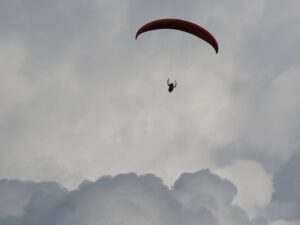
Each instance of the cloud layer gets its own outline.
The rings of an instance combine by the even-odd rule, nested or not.
[[[97,224],[126,225],[132,224],[183,225],[205,224],[212,225],[218,224],[263,225],[267,222],[262,219],[251,220],[243,210],[231,204],[237,191],[234,185],[228,180],[224,180],[207,170],[203,170],[196,173],[182,174],[171,189],[164,185],[161,179],[151,174],[140,176],[133,174],[124,174],[113,177],[104,177],[94,182],[84,182],[76,190],[68,191],[56,183],[40,183],[4,180],[0,182],[0,224],[12,225],[56,224],[71,225],[82,224],[90,225]]]
[[[300,3],[296,0],[255,0],[250,2],[245,0],[214,1],[146,0],[88,0],[83,2],[79,0],[13,0],[0,1],[0,178],[9,179],[1,182],[1,224],[24,224],[53,223],[52,215],[62,213],[56,222],[63,224],[76,223],[68,218],[74,206],[79,207],[78,220],[93,211],[88,204],[81,205],[79,199],[91,200],[99,195],[104,198],[104,182],[115,189],[107,191],[108,195],[116,196],[116,200],[108,199],[103,203],[94,202],[94,207],[102,207],[104,212],[109,212],[111,204],[120,203],[116,212],[139,221],[144,220],[143,211],[157,216],[158,222],[171,223],[183,222],[193,224],[200,220],[209,224],[228,223],[253,224],[265,222],[260,217],[276,225],[298,223],[300,216],[299,178],[300,152],[300,101],[300,63],[299,59],[300,46],[299,13]],[[209,46],[189,36],[166,31],[149,33],[136,42],[133,35],[141,25],[153,19],[164,17],[178,17],[201,24],[215,35],[220,45],[220,52],[216,56]],[[68,191],[57,184],[73,189],[85,179],[94,180],[103,175],[124,173],[133,171],[138,174],[150,173],[159,176],[168,186],[175,182],[173,190],[168,188],[154,175],[147,176],[125,175],[103,179],[81,185],[78,190]],[[183,171],[196,171],[209,167],[216,173],[232,182],[223,181],[206,171],[191,175],[186,174],[177,179]],[[120,204],[123,185],[136,186],[140,196],[135,196],[128,189],[124,203]],[[168,77],[178,80],[178,87],[171,95],[167,92],[166,81]],[[94,213],[89,221],[84,222],[92,224],[99,218]],[[89,187],[93,191],[85,199],[83,194]],[[140,205],[143,200],[150,202],[145,209]],[[109,219],[116,218],[115,224],[122,224],[118,218],[110,215]],[[11,179],[32,180],[32,182],[23,182]],[[148,188],[154,188],[152,195],[147,192]],[[55,183],[37,183],[51,180]],[[214,206],[220,209],[217,216]],[[43,199],[50,203],[45,206]],[[164,212],[160,216],[158,208]],[[221,188],[211,187],[218,184]]]

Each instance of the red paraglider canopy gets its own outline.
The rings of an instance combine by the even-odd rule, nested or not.
[[[160,19],[148,23],[144,25],[137,31],[135,39],[136,38],[137,39],[139,35],[145,32],[160,29],[173,29],[178,30],[192,34],[205,41],[208,43],[215,49],[216,53],[218,53],[218,44],[215,38],[207,30],[200,26],[191,22],[183,20],[177,19]]]

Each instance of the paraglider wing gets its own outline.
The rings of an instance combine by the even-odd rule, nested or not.
[[[160,29],[173,29],[178,30],[192,34],[205,41],[211,45],[215,50],[216,53],[218,53],[218,44],[215,38],[207,30],[200,26],[191,22],[183,20],[177,19],[160,19],[148,23],[144,25],[137,31],[135,39],[136,38],[137,39],[139,35],[145,32]]]

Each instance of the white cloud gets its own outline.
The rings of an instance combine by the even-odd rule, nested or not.
[[[270,203],[273,191],[272,176],[266,172],[264,168],[258,163],[254,161],[244,160],[238,160],[233,164],[227,167],[213,170],[216,173],[222,177],[230,180],[237,188],[237,194],[233,202],[243,209],[251,216],[255,216],[264,208]]]

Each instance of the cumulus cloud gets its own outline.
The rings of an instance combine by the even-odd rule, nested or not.
[[[266,172],[264,168],[260,164],[255,161],[243,160],[238,160],[231,165],[227,167],[216,169],[213,171],[223,178],[229,179],[237,188],[237,195],[235,196],[234,203],[238,205],[246,211],[249,215],[254,217],[261,212],[261,210],[268,206],[271,200],[273,191],[273,185],[272,176]]]
[[[89,225],[98,224],[124,225],[129,224],[152,224],[179,225],[186,224],[191,225],[204,223],[210,225],[220,224],[259,225],[267,224],[263,219],[250,220],[246,213],[238,207],[231,204],[236,193],[236,188],[230,181],[222,179],[208,170],[204,170],[194,173],[182,174],[172,188],[167,187],[159,178],[151,174],[140,176],[133,174],[124,174],[113,177],[103,177],[94,182],[85,181],[76,190],[68,191],[56,183],[42,183],[2,180],[0,184],[0,195],[6,199],[0,202],[0,224],[24,224],[65,224],[85,224]]]

